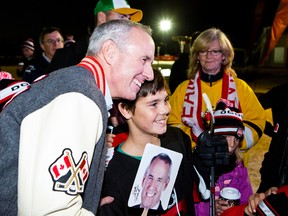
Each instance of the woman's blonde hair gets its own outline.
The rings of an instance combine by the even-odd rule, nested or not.
[[[238,144],[240,145],[235,149],[234,153],[236,157],[236,160],[238,163],[243,162],[243,155],[241,151],[239,146],[242,144]]]
[[[233,68],[232,70],[232,65],[234,58],[234,49],[230,41],[226,35],[219,29],[218,29],[214,27],[206,30],[201,33],[195,40],[191,48],[190,57],[189,67],[187,71],[188,80],[189,79],[191,79],[195,77],[195,75],[200,68],[201,66],[198,60],[198,55],[199,51],[205,51],[209,49],[212,42],[216,40],[219,42],[220,48],[224,56],[224,60],[222,62],[222,67],[226,73],[234,75],[236,77],[236,73]]]

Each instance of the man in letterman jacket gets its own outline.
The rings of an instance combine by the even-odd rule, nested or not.
[[[126,20],[112,20],[97,27],[92,34],[86,56],[78,65],[60,69],[38,79],[22,93],[14,95],[11,100],[6,103],[0,115],[0,215],[62,215],[96,215],[98,206],[105,166],[105,156],[106,152],[105,139],[108,111],[112,106],[112,98],[124,98],[130,100],[134,100],[144,80],[153,80],[152,63],[154,59],[155,45],[151,35],[151,29],[141,24]]]

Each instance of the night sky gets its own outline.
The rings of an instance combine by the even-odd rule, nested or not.
[[[163,18],[171,18],[173,29],[165,34],[168,46],[178,46],[176,42],[171,40],[171,37],[177,35],[186,35],[190,36],[196,31],[201,31],[211,27],[217,27],[224,31],[229,37],[235,48],[245,48],[250,43],[251,33],[253,27],[254,11],[257,0],[190,0],[127,0],[132,7],[141,9],[144,14],[142,23],[152,26],[153,34],[156,44],[158,44],[165,40],[163,34],[159,29],[159,21]],[[20,48],[21,42],[28,37],[32,37],[34,41],[38,41],[38,36],[43,26],[56,26],[61,28],[64,33],[71,33],[75,35],[76,39],[86,34],[88,28],[92,29],[94,26],[94,18],[93,11],[97,1],[93,0],[78,0],[70,1],[52,0],[48,1],[30,0],[22,1],[19,0],[15,1],[1,1],[0,6],[1,10],[0,29],[1,27],[0,42],[0,55],[13,55],[21,53]],[[273,18],[271,12],[275,4],[270,7],[270,12],[266,12],[261,26],[271,25]]]

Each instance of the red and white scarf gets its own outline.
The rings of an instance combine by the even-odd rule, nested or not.
[[[201,132],[204,130],[202,118],[202,92],[201,87],[200,70],[196,75],[194,80],[190,78],[187,88],[186,93],[184,99],[182,114],[181,118],[183,123],[187,126],[191,128],[190,131],[193,140],[196,141]],[[224,72],[222,80],[222,91],[221,98],[225,99],[232,103],[236,109],[237,108],[241,110],[235,83],[233,76],[228,75]]]
[[[96,58],[91,56],[86,56],[86,57],[82,59],[78,66],[81,66],[85,68],[91,72],[95,79],[96,84],[100,90],[103,94],[104,95],[107,107],[107,110],[110,110],[112,107],[112,103],[113,105],[111,94],[107,83],[105,78],[105,74],[103,68]]]

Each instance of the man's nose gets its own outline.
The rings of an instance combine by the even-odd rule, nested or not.
[[[150,66],[145,67],[143,73],[143,74],[146,78],[146,80],[150,80],[149,81],[154,79],[154,74],[153,70],[152,65],[148,65]]]

